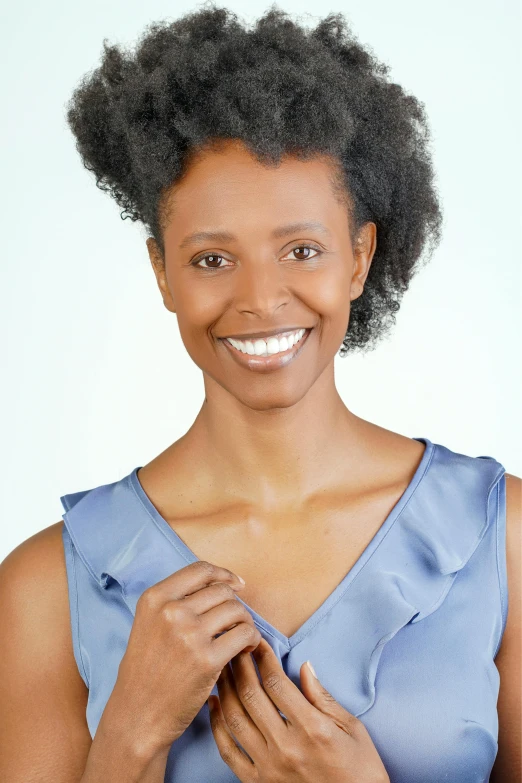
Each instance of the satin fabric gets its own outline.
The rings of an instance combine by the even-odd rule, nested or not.
[[[310,658],[320,680],[337,701],[365,724],[393,783],[487,783],[498,750],[498,713],[499,674],[494,661],[504,632],[508,602],[505,542],[505,467],[490,456],[470,457],[423,438],[414,438],[425,445],[425,451],[410,484],[354,565],[324,602],[291,638],[287,638],[244,602],[264,638],[270,643],[288,677],[299,687],[301,663]],[[126,648],[138,598],[146,588],[198,559],[155,508],[138,481],[139,466],[117,481],[60,497],[65,512],[63,532],[74,656],[80,673],[89,690],[86,718],[92,738],[116,680],[119,664]],[[170,748],[165,777],[166,783],[229,783],[239,780],[221,758],[210,727],[206,702],[190,726]]]

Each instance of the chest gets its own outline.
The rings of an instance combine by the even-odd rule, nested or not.
[[[168,521],[178,535],[197,557],[227,568],[241,576],[247,583],[239,594],[244,602],[287,638],[295,634],[326,600],[351,570],[374,539],[401,494],[399,487],[372,493],[369,497],[349,498],[342,496],[315,503],[311,502],[304,509],[262,515],[254,510],[236,516],[229,510],[226,515],[218,514],[212,518]]]

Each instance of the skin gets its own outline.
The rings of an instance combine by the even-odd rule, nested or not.
[[[205,401],[190,430],[138,472],[142,486],[160,512],[198,557],[229,569],[246,579],[241,598],[287,637],[293,634],[329,595],[358,558],[407,487],[423,454],[423,444],[364,420],[350,411],[334,386],[334,361],[347,327],[351,302],[362,292],[376,246],[376,225],[368,223],[352,238],[345,208],[332,189],[330,163],[323,157],[301,162],[287,157],[279,168],[263,168],[241,146],[230,143],[195,158],[182,181],[171,193],[164,233],[165,257],[150,238],[146,245],[165,308],[176,315],[185,347],[204,375]],[[43,782],[64,783],[80,779],[92,743],[84,717],[88,694],[73,657],[61,521],[26,540],[0,564],[0,613],[10,631],[0,635],[0,778],[16,783],[37,777]],[[362,724],[341,706],[302,665],[300,690],[287,677],[274,654],[262,642],[253,654],[263,679],[259,684],[249,652],[235,656],[219,682],[211,723],[218,750],[240,780],[267,783],[279,778],[304,783],[328,775],[328,780],[387,780],[377,753]],[[507,476],[507,550],[510,603],[506,629],[496,662],[501,676],[499,750],[491,779],[495,783],[520,783],[521,690],[520,478]],[[302,351],[285,367],[265,374],[237,365],[219,337],[281,326],[314,326]],[[300,220],[318,220],[330,230],[330,237],[309,229],[274,240],[273,228]],[[195,231],[223,229],[235,234],[233,241],[206,241],[181,249],[182,239]],[[190,264],[204,253],[222,256],[227,269],[209,273]],[[291,252],[306,245],[320,246],[324,255],[305,254]],[[253,760],[254,765],[236,748],[233,733]],[[288,731],[292,731],[292,755],[288,756]],[[285,725],[277,706],[291,722]],[[332,757],[340,768],[330,770]]]

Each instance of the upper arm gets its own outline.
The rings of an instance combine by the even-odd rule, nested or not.
[[[521,582],[522,524],[522,482],[520,478],[506,473],[506,550],[508,589],[508,615],[500,648],[495,660],[500,676],[500,687],[498,703],[499,729],[499,748],[490,779],[491,783],[522,783],[522,690],[521,669],[522,647],[522,586]]]
[[[0,564],[0,615],[2,626],[0,637],[0,779],[14,783],[37,781],[41,783],[74,783],[82,778],[92,740],[86,722],[87,689],[78,671],[73,653],[67,580],[62,535],[62,521],[37,533],[20,544]]]

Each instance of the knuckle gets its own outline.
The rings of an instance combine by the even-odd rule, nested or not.
[[[222,747],[221,744],[218,748],[221,757],[226,764],[230,767],[234,764],[234,753],[227,747]]]
[[[194,563],[194,568],[201,571],[205,577],[215,575],[216,571],[216,566],[208,561],[204,560],[199,560]]]
[[[185,624],[190,613],[187,608],[187,607],[178,602],[172,601],[162,605],[159,613],[161,618],[166,624],[173,625],[177,627]]]
[[[231,613],[235,616],[240,616],[243,614],[242,610],[243,608],[235,598],[230,598],[223,602],[223,605],[229,613]]]
[[[283,688],[283,684],[281,675],[277,671],[272,671],[267,673],[267,674],[263,680],[263,684],[266,690],[269,692],[277,695],[282,693]]]
[[[370,738],[370,735],[364,723],[358,719],[353,717],[350,718],[351,724],[350,722],[351,728],[355,736],[357,736],[361,739],[364,737]]]
[[[136,610],[137,612],[139,607],[141,611],[146,610],[150,610],[155,608],[157,601],[157,596],[153,586],[143,591],[143,592],[139,597],[136,604]]]
[[[246,644],[251,644],[255,643],[257,645],[261,639],[261,635],[259,631],[254,624],[252,619],[249,614],[250,621],[248,622],[241,623],[243,634],[243,639]]]
[[[245,729],[246,723],[244,715],[236,711],[235,711],[226,716],[226,721],[228,725],[235,735],[239,734]]]
[[[343,721],[346,731],[351,737],[362,736],[366,730],[364,725],[359,719],[354,716],[350,714],[346,714],[343,718]]]
[[[333,703],[338,704],[337,700],[335,699],[331,693],[322,686],[321,687],[321,696],[322,700],[328,703]]]
[[[234,630],[239,636],[238,643],[243,644],[250,643],[252,636],[252,626],[244,622],[240,621],[236,623]]]
[[[200,669],[207,672],[210,677],[216,680],[221,670],[219,661],[216,660],[214,653],[211,647],[206,648],[199,647],[197,650],[198,660]]]
[[[244,619],[244,621],[250,628],[255,629],[256,628],[253,617],[246,607],[244,606],[236,599],[236,604],[240,607],[241,615]]]
[[[332,729],[333,725],[331,721],[324,721],[320,717],[317,719],[306,725],[306,732],[309,739],[319,744],[327,744],[332,738]]]
[[[212,586],[217,595],[217,598],[224,602],[227,600],[234,600],[236,604],[240,603],[234,599],[235,593],[231,586],[223,582],[219,582]]]
[[[287,743],[280,749],[281,759],[284,769],[294,772],[300,769],[305,761],[305,750],[297,743]]]
[[[174,641],[176,646],[176,651],[180,654],[185,655],[201,668],[201,666],[205,664],[201,660],[201,648],[193,632],[187,628],[177,629],[174,637]]]
[[[255,702],[257,694],[256,690],[252,686],[248,685],[239,690],[239,696],[242,702],[248,704],[252,704]]]

